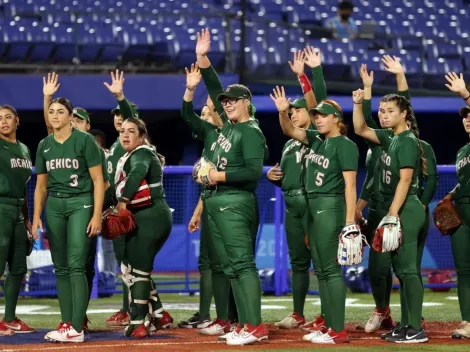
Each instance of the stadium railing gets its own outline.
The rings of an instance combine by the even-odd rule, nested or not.
[[[154,278],[160,292],[193,294],[198,292],[199,276],[197,266],[199,251],[199,231],[192,234],[188,232],[187,227],[198,200],[200,188],[191,178],[192,166],[167,166],[164,171],[164,186],[169,206],[173,209],[173,230],[167,242],[157,256],[154,263]],[[270,183],[264,175],[257,190],[260,218],[260,223],[257,240],[256,262],[262,276],[263,290],[282,295],[290,292],[290,267],[283,225],[284,213],[284,205],[282,191]],[[25,276],[21,291],[21,296],[56,296],[55,277],[47,241],[47,223],[46,230],[33,253],[28,259],[28,272]],[[439,270],[454,270],[454,266],[449,237],[440,235],[433,223],[431,218],[431,224],[423,257],[422,267],[424,276],[428,273]],[[101,272],[97,263],[93,297],[105,296],[120,292],[121,280],[117,279],[116,272]],[[455,166],[439,166],[439,187],[430,206],[431,215],[439,200],[456,185],[456,177]],[[34,175],[27,188],[31,216],[36,176]],[[455,287],[455,283],[425,285],[426,288],[442,288]],[[358,175],[358,190],[359,192],[365,175],[362,169]],[[312,275],[311,293],[315,293],[317,289],[316,279]],[[367,267],[368,249],[366,249],[362,266]],[[265,166],[264,174],[270,169]],[[3,279],[0,283],[0,289],[3,284]]]

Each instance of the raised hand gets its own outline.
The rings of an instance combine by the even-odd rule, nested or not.
[[[198,65],[197,64],[191,64],[191,67],[189,71],[188,68],[185,68],[186,76],[186,86],[190,89],[195,89],[200,82],[202,78]]]
[[[123,95],[123,87],[125,79],[123,76],[123,71],[119,71],[117,68],[116,71],[110,73],[111,77],[111,85],[106,82],[104,82],[104,84],[111,93],[117,98]]]
[[[385,66],[385,70],[391,73],[396,74],[400,74],[404,73],[404,69],[399,60],[396,56],[393,56],[393,59],[392,57],[388,55],[384,55],[382,59],[381,60]]]
[[[286,99],[284,87],[282,85],[281,87],[277,86],[275,87],[277,88],[273,89],[273,94],[269,94],[279,112],[287,112],[289,108],[291,99]]]
[[[372,71],[371,70],[369,74],[367,71],[367,66],[366,64],[362,64],[361,67],[360,74],[363,84],[364,87],[372,87],[374,79],[374,72]]]
[[[319,48],[315,52],[315,48],[311,46],[309,46],[304,49],[305,57],[305,64],[309,66],[310,68],[314,68],[320,66],[321,64],[321,52]]]
[[[464,82],[463,74],[458,75],[454,72],[449,72],[445,77],[449,84],[445,84],[445,85],[449,90],[458,94],[464,98],[468,97],[468,93],[465,81]]]
[[[281,180],[283,176],[283,172],[282,171],[279,167],[279,165],[277,162],[267,173],[267,178],[272,181],[277,181]]]
[[[195,51],[196,51],[196,55],[201,56],[205,56],[209,53],[210,49],[210,31],[207,29],[202,29],[202,31],[197,33],[197,43]]]
[[[361,104],[363,102],[364,96],[364,91],[362,89],[358,89],[358,90],[353,91],[352,95],[353,101],[356,104]]]
[[[58,90],[60,86],[60,83],[58,83],[58,79],[59,75],[54,72],[53,73],[49,73],[47,74],[47,78],[43,76],[43,92],[44,96],[53,96]]]
[[[288,62],[291,69],[297,76],[300,76],[304,74],[305,57],[305,53],[301,50],[298,50],[298,51],[294,53],[294,57],[293,62],[289,61]]]

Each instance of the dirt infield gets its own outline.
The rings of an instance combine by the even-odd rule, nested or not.
[[[88,336],[88,342],[81,344],[54,344],[48,343],[17,345],[0,344],[0,351],[61,351],[70,350],[77,351],[110,350],[114,352],[129,351],[153,351],[157,350],[166,351],[204,351],[234,349],[235,346],[228,346],[222,342],[217,342],[215,337],[208,337],[199,334],[197,330],[187,329],[172,329],[156,333],[162,338],[138,340],[124,339],[112,341],[93,341],[93,332]],[[245,350],[281,349],[290,348],[305,348],[313,345],[301,340],[303,332],[299,330],[279,330],[271,326],[269,340],[244,347]],[[426,329],[430,338],[429,344],[465,344],[469,341],[455,340],[450,337],[452,330],[456,328],[459,322],[426,322]],[[380,333],[370,334],[355,330],[355,324],[349,323],[347,327],[351,341],[347,346],[352,347],[389,345],[391,344],[380,339]],[[321,346],[315,344],[316,348]]]

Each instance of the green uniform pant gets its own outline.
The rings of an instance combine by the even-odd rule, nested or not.
[[[149,274],[131,273],[131,275],[145,279],[141,281],[134,280],[134,282],[130,287],[130,293],[131,299],[130,308],[131,320],[142,320],[149,312],[148,302],[152,303],[152,310],[160,313],[163,309],[155,285],[150,276],[152,271],[155,257],[170,235],[172,227],[172,215],[165,199],[156,199],[151,207],[136,211],[134,215],[136,223],[136,229],[124,236],[126,240],[125,247],[125,261],[131,268]]]
[[[293,307],[294,311],[302,317],[304,316],[304,308],[306,296],[308,291],[310,282],[309,271],[312,259],[311,254],[305,243],[305,237],[308,233],[308,222],[309,214],[307,201],[304,194],[289,195],[289,192],[284,192],[284,199],[286,207],[285,214],[285,228],[290,260],[292,271],[292,281]]]
[[[99,236],[96,236],[89,239],[90,247],[88,251],[88,256],[86,264],[86,276],[88,284],[88,302],[89,302],[91,295],[93,287],[93,282],[95,275],[95,265],[98,237]]]
[[[2,219],[0,230],[0,275],[4,274],[6,263],[8,263],[9,272],[6,278],[4,288],[5,292],[5,322],[12,322],[16,317],[16,308],[21,285],[22,278],[27,271],[26,256],[28,244],[26,230],[24,225],[24,221],[22,213],[22,207],[21,203],[14,205],[5,204],[5,201],[0,201],[0,218]],[[12,199],[12,203],[16,200]]]
[[[308,205],[311,217],[309,225],[309,237],[311,253],[313,260],[317,277],[319,282],[320,297],[322,302],[322,313],[325,318],[326,326],[337,332],[344,330],[345,316],[346,285],[345,285],[341,266],[337,263],[337,256],[339,241],[339,235],[345,223],[346,217],[346,209],[344,196],[340,195],[328,196],[317,195],[319,196],[308,195]]]
[[[85,273],[86,263],[88,256],[90,238],[87,233],[87,227],[93,215],[93,207],[88,205],[93,205],[93,194],[88,194],[62,198],[49,195],[46,206],[46,218],[48,238],[57,281],[57,290],[62,320],[64,322],[71,322],[74,329],[78,332],[82,331],[82,327],[88,303],[88,285]]]
[[[120,267],[122,262],[124,261],[125,251],[126,236],[122,236],[120,237],[112,240],[114,250],[117,263]],[[129,312],[129,299],[128,292],[129,294],[128,287],[125,285],[122,286],[123,289],[122,306],[121,310],[124,312]]]
[[[214,284],[217,288],[214,292],[214,296],[218,318],[228,320],[228,310],[221,311],[218,300],[226,300],[232,287],[240,324],[248,323],[254,326],[261,324],[261,286],[254,259],[255,231],[259,222],[255,195],[249,192],[241,191],[226,191],[213,194],[204,201],[207,208],[210,227],[212,234],[212,244],[217,255],[211,262]],[[230,285],[219,286],[214,279],[217,275],[222,276],[223,272],[230,280]]]
[[[457,201],[456,208],[463,221],[461,226],[451,235],[451,241],[452,249],[457,275],[457,284],[460,312],[461,312],[462,320],[470,321],[470,239],[470,204]]]
[[[199,311],[201,319],[210,319],[210,306],[212,298],[212,273],[210,259],[210,247],[209,243],[211,234],[209,227],[209,223],[207,214],[207,210],[203,207],[201,222],[200,241],[200,251],[198,261],[198,267],[200,274],[200,282]]]

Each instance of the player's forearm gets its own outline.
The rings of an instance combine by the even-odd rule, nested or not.
[[[39,219],[42,213],[46,199],[47,195],[47,188],[43,186],[39,185],[37,185],[35,190],[34,197],[34,208],[33,219]]]
[[[49,108],[52,102],[52,96],[47,96],[46,95],[44,96],[43,109],[44,119],[46,126],[48,134],[48,135],[52,133],[53,132],[53,128],[49,121],[48,116],[48,114]]]
[[[131,106],[123,94],[117,98],[119,106],[123,119],[127,119],[128,118],[133,117],[133,111]]]
[[[426,178],[426,184],[424,188],[423,193],[421,197],[421,203],[427,207],[428,207],[434,196],[437,190],[438,184],[438,175],[436,174],[431,174],[433,175],[428,175]]]
[[[403,72],[396,75],[397,84],[397,88],[399,92],[401,92],[408,91],[408,86],[405,74],[404,72]]]
[[[389,209],[389,215],[396,216],[398,216],[399,212],[405,201],[407,196],[408,191],[412,181],[411,177],[409,177],[405,178],[401,177],[396,189],[394,197],[391,205]]]
[[[354,103],[353,112],[353,123],[355,134],[360,135],[358,136],[363,136],[366,129],[367,129],[367,125],[364,117],[362,104],[360,104]]]
[[[191,89],[187,88],[186,89],[184,94],[183,99],[185,102],[192,102],[193,100],[196,87],[192,87]]]
[[[346,224],[350,223],[354,223],[357,197],[356,184],[355,180],[353,181],[346,182],[345,187],[345,192],[346,212]]]
[[[306,144],[307,143],[305,130],[299,129],[294,126],[289,118],[288,113],[287,111],[283,111],[279,112],[279,120],[281,128],[284,134],[289,137],[297,140],[301,142]]]
[[[129,199],[131,199],[138,190],[142,182],[147,174],[149,167],[145,163],[139,163],[132,167],[130,171],[124,188],[122,193],[122,197]]]
[[[202,198],[199,198],[199,200],[195,209],[193,213],[193,217],[200,217],[202,215],[203,209],[203,203]]]
[[[357,202],[356,207],[356,211],[361,212],[362,212],[365,207],[367,206],[368,202],[367,200],[360,198]]]
[[[184,99],[182,104],[181,113],[182,118],[192,131],[194,133],[197,135],[202,135],[201,131],[202,127],[202,121],[200,118],[194,111],[192,102],[190,100],[189,102]]]
[[[371,102],[370,98],[369,100],[364,99],[362,103],[363,115],[367,126],[373,129],[378,129],[378,127],[372,116],[372,111]]]
[[[318,103],[327,98],[327,89],[326,84],[323,73],[322,67],[321,65],[316,67],[315,67],[311,70],[313,74],[313,89],[317,104]]]
[[[303,94],[307,104],[307,108],[310,109],[314,108],[317,106],[317,102],[313,90],[312,86],[306,74],[303,74],[297,77],[299,81]]]
[[[224,89],[217,74],[217,73],[213,67],[209,65],[208,67],[204,68],[200,66],[200,71],[210,97],[218,113],[223,120],[225,115],[224,110],[221,104],[217,99],[218,95],[224,92]]]

